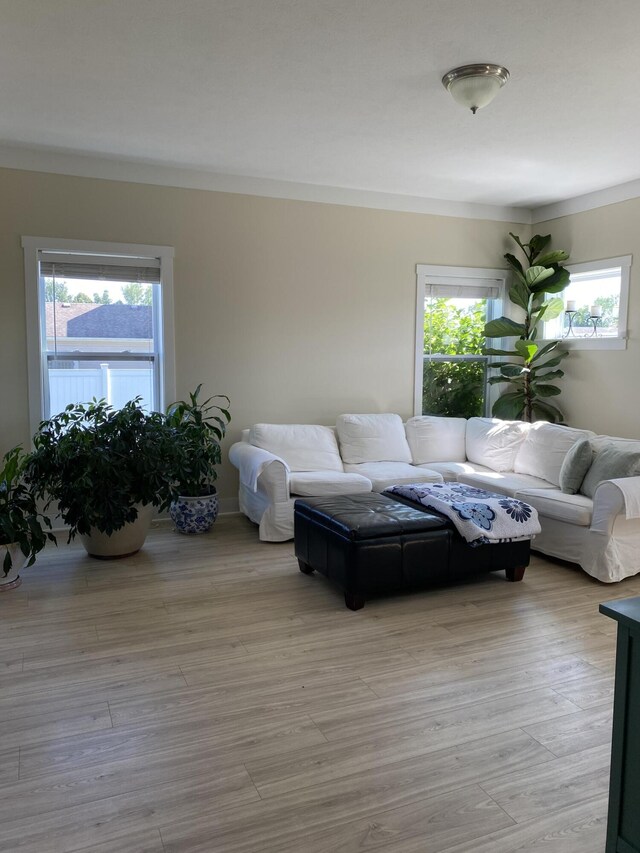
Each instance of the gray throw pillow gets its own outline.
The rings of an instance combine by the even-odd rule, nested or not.
[[[588,471],[592,463],[593,457],[593,451],[589,439],[583,439],[576,442],[567,453],[563,461],[559,474],[559,484],[562,492],[568,494],[576,494],[579,490]]]
[[[640,475],[640,452],[634,452],[617,448],[612,446],[608,446],[599,451],[596,455],[584,479],[580,490],[583,495],[593,498],[596,488],[600,482],[610,479]]]

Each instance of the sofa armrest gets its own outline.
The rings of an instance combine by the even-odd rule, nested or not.
[[[282,500],[282,489],[288,497],[289,467],[283,459],[270,452],[252,445],[247,442],[237,442],[229,449],[229,460],[238,468],[240,476],[240,482],[245,486],[255,492],[258,488],[258,478],[262,475],[262,480],[267,487],[268,492],[272,492],[271,485],[279,493],[278,498]]]
[[[593,516],[591,527],[591,531],[607,534],[611,534],[616,518],[621,515],[627,520],[640,518],[640,476],[620,478],[603,481],[597,486],[594,496]]]

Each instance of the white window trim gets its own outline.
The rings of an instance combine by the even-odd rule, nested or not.
[[[161,274],[160,296],[162,311],[162,338],[158,346],[160,381],[160,408],[164,409],[175,397],[175,345],[174,322],[173,273],[174,247],[42,237],[23,236],[21,241],[24,252],[28,374],[29,415],[31,434],[36,432],[43,416],[44,387],[44,361],[46,357],[46,330],[42,327],[39,302],[38,252],[50,250],[80,252],[88,254],[159,258]]]
[[[571,337],[553,338],[545,338],[544,342],[558,339],[567,349],[576,350],[623,350],[627,349],[628,331],[628,308],[630,281],[630,270],[632,263],[632,254],[618,257],[608,258],[568,265],[565,267],[570,274],[575,273],[596,272],[600,270],[619,267],[621,272],[618,328],[620,334],[616,337],[595,337],[575,338]]]
[[[510,277],[510,271],[502,269],[478,268],[416,264],[416,301],[415,352],[414,377],[414,415],[422,415],[422,392],[424,332],[424,302],[425,290],[429,278],[455,278],[457,284],[464,286],[466,278],[470,287],[477,284],[478,280],[485,280],[494,284],[499,290],[498,298],[501,302],[501,312],[508,317],[509,308],[506,300],[507,284]],[[488,389],[488,400],[490,408],[498,394],[497,387],[491,384]],[[503,346],[499,338],[494,345],[498,348]]]

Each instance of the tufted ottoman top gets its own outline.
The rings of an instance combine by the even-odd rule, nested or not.
[[[295,513],[300,515],[344,537],[355,541],[404,534],[440,530],[450,527],[448,520],[439,515],[414,508],[377,493],[351,494],[299,499],[295,503]]]

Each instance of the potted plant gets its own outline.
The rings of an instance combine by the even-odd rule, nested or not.
[[[27,466],[27,476],[39,495],[47,498],[47,506],[57,501],[60,515],[69,528],[69,542],[79,533],[89,555],[105,559],[127,556],[141,549],[150,526],[153,507],[166,508],[170,495],[170,483],[166,469],[167,430],[164,415],[156,412],[144,412],[140,397],[115,410],[103,400],[84,404],[69,405],[64,411],[41,423],[34,440],[34,449]]]
[[[51,521],[39,512],[34,491],[24,480],[24,471],[28,456],[20,447],[15,447],[5,454],[0,465],[0,592],[16,588],[21,584],[19,573],[24,566],[31,566],[34,562],[37,554],[44,548],[47,541],[56,542],[55,536],[43,528],[51,529]]]
[[[177,531],[187,534],[203,533],[210,529],[218,514],[217,492],[214,483],[217,477],[216,467],[221,461],[221,449],[220,445],[230,421],[229,398],[224,395],[217,395],[201,402],[199,398],[202,385],[198,385],[195,391],[189,394],[189,401],[180,400],[170,405],[167,411],[167,424],[171,431],[172,445],[170,452],[173,478],[172,495],[169,512]],[[217,405],[216,401],[224,402],[222,406]]]
[[[529,422],[538,418],[554,422],[563,420],[563,413],[548,400],[560,394],[560,389],[551,381],[562,377],[564,373],[558,366],[569,353],[558,349],[560,341],[552,341],[541,346],[537,342],[541,324],[557,317],[565,310],[563,298],[548,295],[561,293],[570,283],[569,272],[561,265],[569,256],[567,252],[560,250],[543,252],[551,240],[550,235],[536,235],[527,243],[522,243],[519,237],[509,233],[526,257],[526,267],[512,254],[508,253],[504,256],[515,274],[508,292],[509,299],[524,311],[524,318],[520,323],[504,316],[488,322],[485,327],[485,337],[490,338],[517,337],[511,349],[484,348],[485,354],[511,357],[510,360],[491,363],[489,368],[498,369],[500,374],[489,379],[489,384],[508,383],[512,389],[498,397],[492,409],[494,416],[509,419],[520,419]]]

